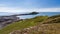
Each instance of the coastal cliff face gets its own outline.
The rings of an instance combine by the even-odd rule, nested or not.
[[[13,16],[0,16],[0,29],[6,26],[7,25],[17,21],[20,20],[19,17]]]

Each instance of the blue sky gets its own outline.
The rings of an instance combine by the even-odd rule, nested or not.
[[[41,11],[39,12],[44,12],[48,11],[53,12],[54,11],[55,12],[60,11],[60,0],[0,0],[0,12],[28,12],[32,11],[30,12],[35,11],[39,11],[37,12]]]

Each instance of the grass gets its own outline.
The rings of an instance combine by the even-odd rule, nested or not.
[[[60,34],[60,23],[54,23],[52,24],[42,24],[38,26],[40,27],[36,28],[38,29],[34,28],[36,30],[32,30],[27,33],[29,34],[33,33],[31,34]]]
[[[21,21],[10,24],[2,29],[1,31],[0,29],[0,34],[8,34],[13,31],[15,30],[19,30],[29,27],[34,26],[47,19],[49,17],[47,16],[37,16],[37,17],[29,19],[28,19]]]
[[[24,20],[10,24],[2,29],[2,30],[0,30],[0,34],[9,34],[11,32],[14,31],[15,34],[19,33],[18,34],[24,34],[24,33],[27,33],[27,34],[60,34],[60,15],[49,17],[48,16],[38,16],[30,19],[21,20]],[[24,30],[25,28],[30,28],[29,30],[28,29],[27,30]],[[34,27],[34,28],[30,28],[30,27]],[[35,27],[34,26],[35,26]],[[19,30],[19,31],[18,31]]]

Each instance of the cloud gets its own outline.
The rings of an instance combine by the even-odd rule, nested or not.
[[[59,12],[60,10],[60,8],[42,8],[40,9],[39,10],[39,11],[46,12]]]
[[[25,12],[34,12],[32,11],[41,12],[60,12],[60,8],[43,8],[37,9],[39,8],[32,9],[34,8],[30,9],[22,8],[18,8],[6,7],[0,7],[0,12],[10,12],[14,13]]]

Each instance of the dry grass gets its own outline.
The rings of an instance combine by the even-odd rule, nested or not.
[[[37,26],[29,27],[31,28],[26,28],[22,30],[17,30],[11,33],[12,34],[60,34],[60,23],[56,23],[58,24],[55,23],[53,24],[41,24]]]

